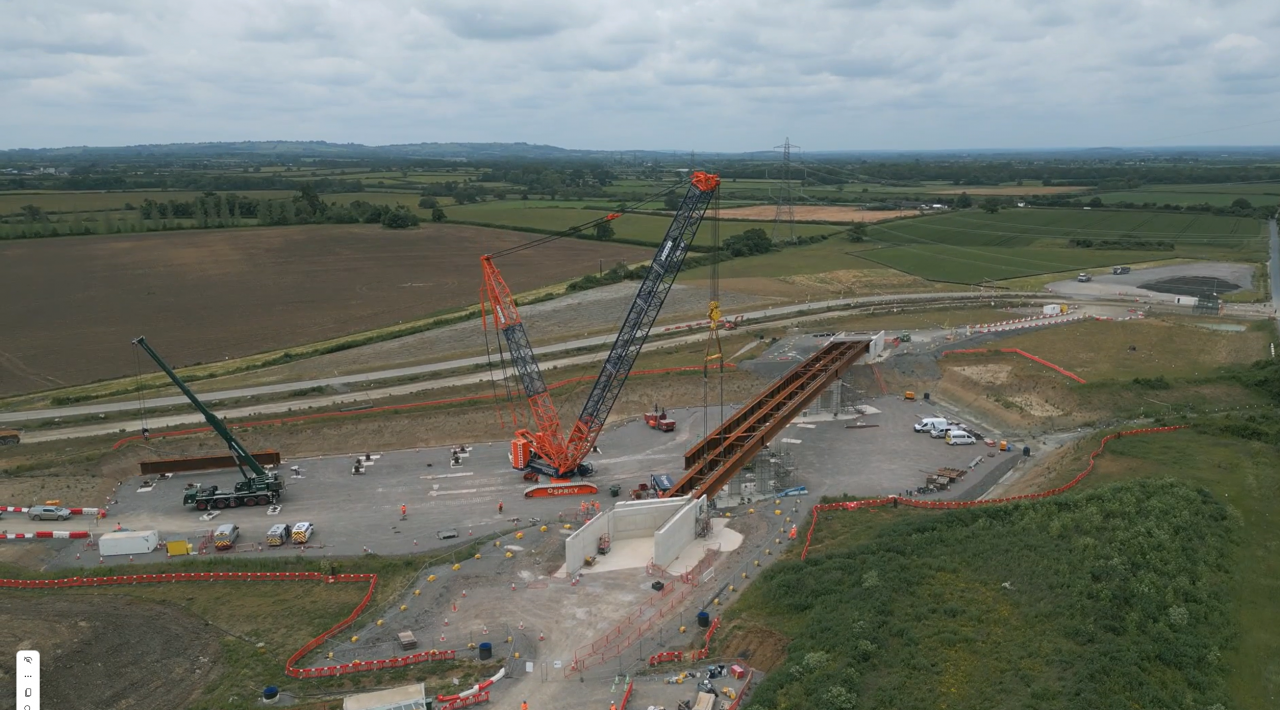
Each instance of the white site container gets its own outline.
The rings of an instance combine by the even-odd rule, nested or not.
[[[1061,306],[1058,304],[1048,304],[1043,306],[1042,313],[1045,315],[1050,315],[1057,314],[1061,312]]]
[[[101,556],[146,554],[154,550],[159,544],[159,536],[158,531],[152,530],[142,531],[125,531],[105,533],[98,537],[98,551]]]

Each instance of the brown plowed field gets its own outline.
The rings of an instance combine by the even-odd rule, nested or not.
[[[837,206],[795,206],[794,211],[794,219],[804,221],[855,222],[876,222],[904,216],[914,216],[920,213],[916,210],[880,211]],[[756,205],[752,206],[722,209],[719,216],[723,220],[750,220],[771,221],[775,218],[776,207],[772,205]]]
[[[130,339],[144,334],[173,366],[237,357],[382,327],[475,303],[481,283],[479,256],[536,238],[527,234],[467,226],[429,224],[413,230],[394,231],[371,225],[320,225],[10,241],[0,242],[0,396],[133,374],[135,365]],[[565,239],[507,257],[499,262],[508,283],[516,293],[574,278],[620,260],[641,261],[651,254],[644,248]]]

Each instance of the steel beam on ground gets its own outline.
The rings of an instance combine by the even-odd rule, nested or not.
[[[814,400],[852,363],[869,349],[869,341],[837,341],[828,344],[776,381],[685,454],[686,473],[672,489],[666,492],[666,497],[690,494],[713,496],[798,414]]]

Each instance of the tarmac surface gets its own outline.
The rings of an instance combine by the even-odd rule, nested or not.
[[[299,546],[267,547],[265,532],[276,523],[310,521],[317,527],[304,553],[321,555],[404,554],[455,545],[458,539],[440,539],[443,531],[454,531],[463,539],[529,525],[533,518],[554,523],[562,511],[575,512],[582,498],[523,498],[523,491],[530,486],[509,464],[507,442],[474,444],[459,466],[450,466],[450,447],[371,453],[375,458],[363,475],[351,475],[354,460],[366,452],[285,461],[279,470],[287,485],[279,513],[273,516],[263,507],[226,509],[210,520],[201,520],[203,514],[181,504],[184,486],[194,484],[230,488],[241,477],[237,470],[179,474],[163,481],[154,476],[136,476],[120,483],[105,520],[77,519],[56,525],[56,529],[86,529],[99,534],[116,528],[160,531],[162,540],[188,540],[198,546],[201,537],[221,524],[234,523],[240,527],[240,544],[262,543],[261,550],[215,553],[221,555],[291,555],[300,553]],[[606,431],[599,440],[600,453],[588,458],[598,469],[589,480],[601,489],[595,500],[607,505],[610,485],[620,484],[623,497],[654,473],[679,474],[685,451],[702,436],[701,408],[667,411],[678,422],[674,433],[658,433],[636,419]],[[54,568],[97,565],[97,555],[72,544],[54,560]],[[10,513],[3,525],[13,532],[51,529],[50,523],[34,522]],[[133,557],[136,562],[165,560],[164,551]],[[407,519],[401,520],[400,505],[407,506]],[[301,478],[292,477],[291,467],[298,466]]]
[[[797,471],[793,485],[806,485],[812,498],[825,495],[847,495],[865,497],[906,494],[925,484],[925,476],[945,467],[964,470],[969,472],[947,490],[925,494],[920,497],[939,500],[971,499],[980,494],[974,487],[984,483],[988,488],[993,482],[983,481],[986,472],[1009,458],[1021,458],[1021,442],[1011,442],[1011,451],[1003,452],[983,444],[955,446],[913,430],[913,425],[925,417],[943,417],[955,421],[955,414],[924,401],[908,401],[890,394],[862,402],[879,413],[833,419],[828,414],[794,421],[770,447],[776,451],[789,453],[793,457]],[[979,427],[976,431],[999,441],[1000,432]],[[973,421],[960,417],[961,423],[973,425]]]
[[[1045,287],[1048,292],[1074,298],[1094,297],[1099,298],[1131,297],[1147,299],[1156,302],[1176,302],[1177,295],[1170,293],[1164,293],[1140,287],[1153,282],[1181,277],[1200,277],[1221,279],[1235,284],[1242,289],[1252,288],[1254,269],[1253,264],[1224,262],[1195,262],[1159,267],[1133,269],[1128,275],[1096,275],[1091,282],[1079,283],[1073,279],[1050,283]]]

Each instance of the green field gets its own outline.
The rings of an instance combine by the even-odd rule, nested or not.
[[[882,248],[861,254],[863,258],[931,280],[970,283],[1176,257],[1239,260],[1265,259],[1266,247],[1262,223],[1254,219],[1150,212],[1066,209],[1018,209],[991,213],[967,211],[871,226],[868,239]],[[1164,241],[1174,243],[1174,250],[1071,248],[1071,239]]]
[[[19,214],[23,205],[34,204],[47,213],[54,212],[62,213],[108,211],[123,210],[125,203],[131,203],[136,207],[148,198],[162,203],[171,200],[187,201],[203,195],[202,191],[149,191],[26,192],[0,192],[0,216]],[[283,199],[295,196],[297,192],[282,190],[247,190],[243,191],[223,191],[258,199]]]
[[[446,212],[450,220],[478,222],[499,226],[520,227],[557,231],[567,229],[599,218],[606,213],[599,210],[585,210],[577,207],[555,206],[550,201],[530,200],[503,200],[448,207]],[[672,220],[665,216],[628,214],[612,222],[618,238],[656,244],[661,241]],[[728,221],[719,224],[720,237],[723,239],[751,228],[770,229],[770,222]],[[795,225],[798,236],[829,234],[839,228],[820,225]],[[713,223],[704,221],[695,244],[708,244]]]
[[[1251,202],[1254,207],[1280,204],[1280,183],[1253,183],[1249,184],[1152,185],[1132,190],[1100,193],[1100,197],[1106,203],[1126,201],[1142,204],[1146,203],[1179,205],[1206,204],[1227,207],[1237,198],[1243,197]]]

